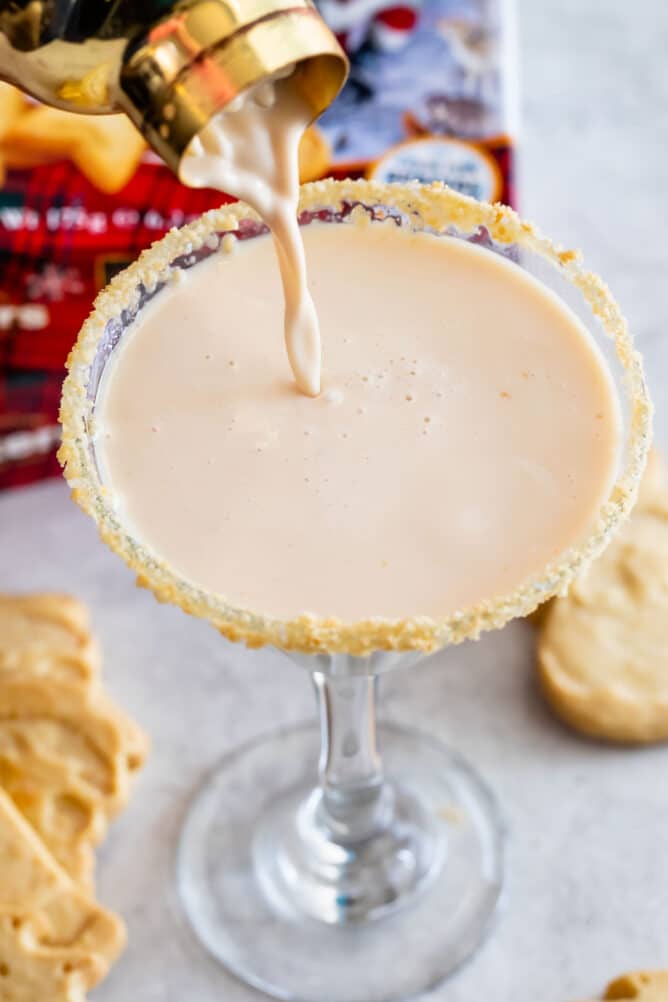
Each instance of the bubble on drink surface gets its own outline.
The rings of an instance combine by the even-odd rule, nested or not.
[[[330,388],[324,392],[323,397],[324,401],[329,404],[337,405],[343,402],[344,398],[343,392],[337,388]]]

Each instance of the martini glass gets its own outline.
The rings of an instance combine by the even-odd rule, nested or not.
[[[499,627],[565,589],[602,549],[632,506],[648,449],[651,413],[640,364],[618,307],[603,283],[584,269],[577,253],[559,249],[508,209],[472,201],[441,186],[386,186],[362,182],[320,182],[302,189],[300,222],[344,225],[363,213],[373,225],[389,223],[478,243],[532,271],[583,318],[605,354],[622,402],[624,438],[616,481],[588,536],[514,591],[437,619],[374,620],[352,623],[307,616],[284,622],[242,609],[180,577],[124,526],[114,507],[113,484],[105,483],[97,462],[95,408],[104,368],[150,298],[169,294],[174,275],[215,254],[223,241],[252,239],[265,231],[255,214],[241,204],[213,212],[157,243],[101,294],[69,360],[62,405],[63,441],[61,459],[76,499],[97,522],[102,536],[158,597],[206,619],[230,639],[277,647],[308,672],[316,693],[319,724],[281,729],[223,758],[195,794],[182,831],[177,860],[177,889],[193,930],[212,955],[243,980],[276,997],[307,1002],[389,1002],[425,992],[455,970],[481,944],[497,908],[503,888],[503,821],[491,791],[464,757],[426,735],[396,726],[376,726],[377,677],[389,669],[412,666],[423,655]]]

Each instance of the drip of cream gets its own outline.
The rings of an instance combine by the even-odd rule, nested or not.
[[[321,350],[318,318],[308,287],[303,243],[297,219],[299,188],[298,145],[313,113],[294,85],[292,66],[238,96],[213,118],[190,145],[181,167],[181,179],[190,187],[210,187],[235,196],[255,209],[272,233],[279,263],[284,295],[284,337],[289,361],[299,390],[312,397],[320,393]]]

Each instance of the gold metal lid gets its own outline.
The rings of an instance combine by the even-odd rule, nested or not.
[[[230,0],[203,0],[176,10],[148,32],[141,47],[126,57],[119,77],[120,103],[157,153],[178,173],[181,157],[192,140],[218,111],[244,90],[295,63],[295,84],[302,92],[316,118],[339,93],[348,73],[348,60],[331,31],[309,0],[250,0],[241,4]]]

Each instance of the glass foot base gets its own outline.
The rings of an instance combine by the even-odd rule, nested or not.
[[[395,788],[395,823],[382,842],[369,847],[368,855],[348,854],[347,861],[321,853],[316,843],[306,852],[295,835],[299,828],[299,809],[309,814],[320,738],[315,725],[274,732],[227,756],[195,797],[184,826],[178,852],[177,875],[179,893],[191,925],[206,948],[237,977],[274,997],[302,1002],[391,1002],[419,994],[438,984],[471,955],[483,939],[499,899],[503,873],[503,830],[494,799],[474,770],[454,752],[420,733],[388,725],[379,729],[386,775]],[[346,895],[347,877],[363,894]],[[371,878],[359,885],[359,867]]]
[[[387,783],[377,805],[376,815],[387,814],[387,823],[381,832],[351,842],[343,836],[341,841],[333,842],[331,829],[320,822],[321,792],[301,788],[282,798],[263,815],[256,830],[253,846],[255,873],[265,895],[275,910],[295,919],[307,916],[332,924],[359,923],[378,918],[402,907],[440,872],[446,840],[444,827],[411,792]]]

